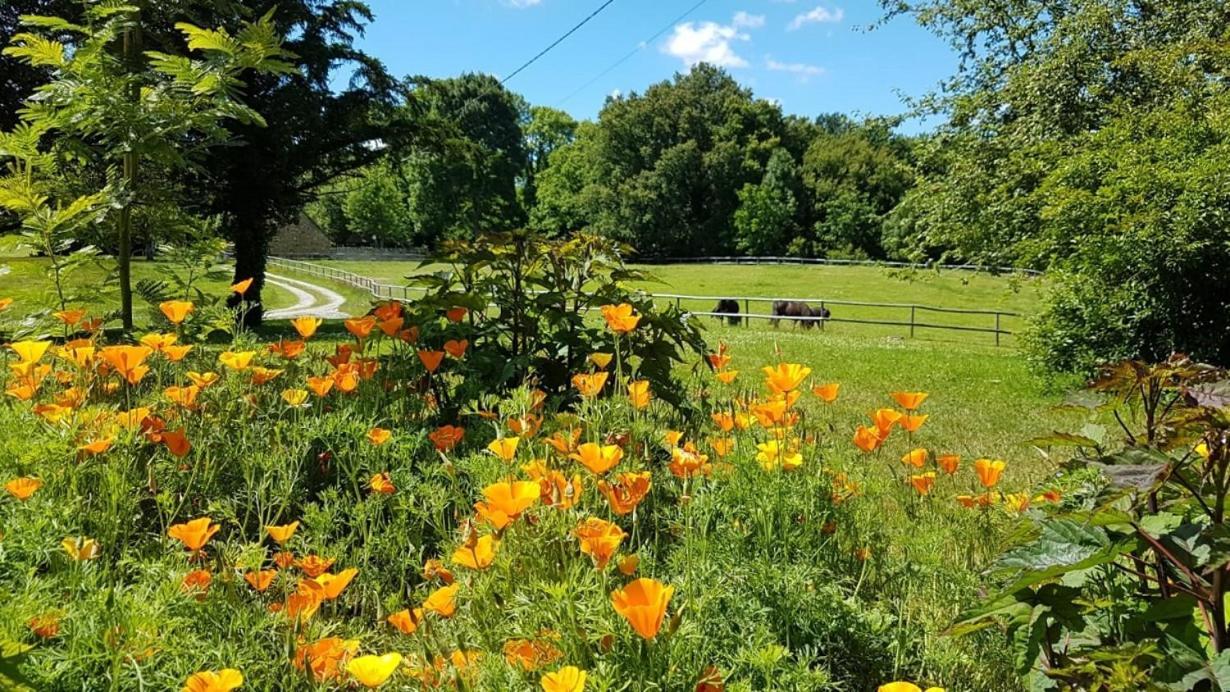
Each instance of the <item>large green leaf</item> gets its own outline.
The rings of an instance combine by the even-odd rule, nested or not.
[[[1130,544],[1125,541],[1112,541],[1104,529],[1068,519],[1056,518],[1041,522],[1039,535],[1032,543],[1018,547],[1007,552],[997,561],[996,572],[1015,572],[1016,577],[1004,591],[1011,592],[1048,581],[1073,570],[1084,569],[1110,562],[1130,548]]]

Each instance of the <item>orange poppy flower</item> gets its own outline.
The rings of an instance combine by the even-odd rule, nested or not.
[[[73,408],[68,407],[55,404],[36,404],[33,409],[34,413],[52,424],[56,424],[73,413]]]
[[[526,671],[533,671],[562,658],[563,654],[557,647],[545,638],[532,641],[524,639],[515,639],[507,641],[502,648],[505,661],[510,665]]]
[[[607,368],[613,359],[613,353],[596,352],[591,354],[588,358],[589,361],[595,365],[598,369],[603,370]]]
[[[241,296],[245,295],[251,286],[255,278],[247,278],[233,284],[230,288],[231,291]]]
[[[77,561],[85,561],[97,558],[101,551],[100,546],[95,539],[84,537],[67,537],[61,542],[61,546],[70,557]]]
[[[701,454],[689,443],[683,447],[677,447],[671,450],[671,461],[668,468],[673,475],[680,478],[686,478],[697,475],[708,475],[711,470],[707,455]]]
[[[930,493],[934,484],[936,477],[935,472],[925,472],[927,473],[911,475],[910,480],[911,484],[918,494],[925,496]]]
[[[274,542],[279,545],[283,545],[292,538],[300,525],[300,521],[294,521],[284,525],[271,525],[265,527],[267,533]]]
[[[776,366],[766,366],[761,369],[765,376],[766,386],[773,392],[782,394],[796,390],[811,372],[811,368],[799,364],[787,363],[780,363]]]
[[[307,377],[307,386],[316,396],[321,398],[325,397],[334,386],[334,379],[330,377],[318,376]]]
[[[901,417],[898,422],[901,427],[905,430],[912,433],[921,428],[929,416],[924,414],[922,415],[910,415],[908,414]]]
[[[605,372],[598,372],[590,374],[578,374],[573,376],[572,381],[573,386],[578,390],[582,397],[591,398],[595,396],[601,391],[607,380],[609,373]]]
[[[105,453],[112,445],[114,441],[114,437],[106,437],[98,439],[77,447],[77,450],[88,456],[96,456]]]
[[[358,651],[359,644],[358,640],[343,640],[338,637],[329,637],[308,645],[300,645],[296,647],[293,664],[298,670],[308,670],[312,678],[320,683],[337,677],[342,663]]]
[[[4,486],[6,491],[13,497],[20,501],[24,502],[28,499],[43,486],[43,481],[37,478],[31,477],[21,477],[8,481]]]
[[[212,574],[207,570],[203,569],[199,569],[188,572],[183,579],[181,583],[181,590],[188,592],[200,592],[199,596],[204,596],[212,582]]]
[[[714,354],[707,354],[706,359],[714,370],[722,370],[728,366],[731,361],[731,357],[723,352],[721,352]]]
[[[79,309],[69,309],[53,313],[53,316],[67,326],[71,327],[79,323],[87,314],[86,310],[77,308]]]
[[[194,311],[195,307],[193,303],[188,301],[173,300],[160,303],[159,308],[163,315],[173,324],[178,325],[184,322],[188,315]]]
[[[464,437],[464,428],[449,425],[445,425],[438,428],[434,431],[428,434],[429,439],[437,450],[441,452],[448,452],[460,442]]]
[[[520,440],[520,438],[515,436],[495,439],[487,446],[487,450],[493,454],[498,458],[505,462],[511,462],[515,457]]]
[[[925,392],[894,391],[890,395],[900,406],[908,411],[916,410],[929,395]]]
[[[1025,492],[1019,493],[1009,493],[1003,495],[1004,506],[1010,511],[1021,513],[1028,509],[1031,503],[1031,499],[1029,494]]]
[[[817,385],[812,387],[812,393],[826,403],[832,403],[837,399],[840,387],[840,383],[826,383],[828,384]]]
[[[453,584],[438,588],[430,594],[423,604],[423,611],[435,613],[445,618],[450,618],[455,614],[457,605],[456,598],[460,585]]]
[[[0,312],[7,310],[12,304],[15,301],[11,298],[5,297],[7,298],[0,298]]]
[[[650,383],[646,380],[639,380],[628,383],[628,394],[631,405],[636,409],[643,409],[648,406],[652,397],[650,390]]]
[[[459,359],[464,356],[468,348],[469,342],[465,339],[459,340],[449,340],[445,342],[443,347],[446,352],[454,358]]]
[[[284,402],[290,406],[296,408],[305,405],[309,394],[307,390],[301,389],[288,388],[282,391],[280,395]]]
[[[294,565],[304,572],[307,576],[313,579],[325,573],[335,562],[335,558],[324,558],[314,553],[303,558],[295,560]]]
[[[906,464],[920,469],[924,467],[930,456],[927,450],[923,448],[917,448],[908,452],[901,457],[901,461]]]
[[[240,352],[233,352],[228,350],[221,353],[218,358],[219,362],[229,369],[237,371],[242,371],[249,368],[256,353],[252,351]]]
[[[680,441],[683,437],[683,433],[681,431],[671,430],[666,430],[663,435],[664,442],[666,446],[672,448],[678,445]]]
[[[306,342],[301,340],[282,340],[268,346],[268,351],[273,354],[281,357],[286,360],[296,360],[306,349]]]
[[[289,618],[305,623],[310,620],[319,609],[323,602],[323,587],[312,579],[301,579],[297,585],[295,592],[288,596],[283,610]]]
[[[464,544],[456,549],[452,555],[453,562],[471,569],[482,570],[490,566],[494,560],[498,543],[494,537],[487,535],[478,537],[471,531],[470,537]]]
[[[716,412],[711,414],[711,418],[715,424],[722,432],[727,433],[732,431],[734,427],[734,417],[731,413],[725,412]]]
[[[27,624],[33,634],[42,639],[50,639],[55,637],[59,634],[60,628],[60,619],[58,615],[51,613],[40,615],[29,620]]]
[[[734,438],[728,437],[720,437],[718,438],[712,438],[709,443],[711,448],[717,457],[725,457],[732,453],[736,447],[736,442]]]
[[[596,443],[586,443],[579,446],[576,452],[569,455],[569,458],[579,462],[591,472],[597,475],[602,475],[619,463],[623,457],[623,451],[618,445],[600,445]]]
[[[71,345],[67,345],[59,350],[59,355],[63,358],[74,364],[77,368],[83,370],[88,368],[93,364],[96,351],[95,347],[87,342]]]
[[[581,431],[577,428],[572,428],[566,431],[558,431],[549,438],[545,440],[547,444],[557,451],[561,456],[566,456],[575,450],[580,437]]]
[[[739,374],[739,370],[726,370],[715,373],[715,378],[724,384],[728,385],[732,384]]]
[[[883,408],[876,410],[872,415],[872,419],[875,427],[886,434],[902,417],[901,413],[893,409]]]
[[[626,620],[641,637],[648,640],[656,637],[662,625],[667,607],[675,589],[653,579],[641,578],[628,584],[624,588],[611,593],[612,604],[617,613]]]
[[[24,364],[39,362],[52,344],[47,341],[23,341],[9,344],[9,348],[18,356],[19,363]]]
[[[476,502],[475,507],[481,517],[497,529],[501,530],[535,504],[540,496],[540,488],[537,483],[528,481],[494,483],[485,487],[483,491],[486,502]]]
[[[944,454],[936,456],[936,463],[939,468],[947,474],[951,475],[955,474],[958,468],[961,456],[953,454]]]
[[[545,675],[540,679],[540,684],[544,692],[583,692],[587,676],[586,672],[574,666],[566,666],[554,672]]]
[[[617,567],[620,573],[626,576],[632,576],[637,570],[639,566],[640,557],[634,554],[630,554],[621,557],[617,562]]]
[[[197,398],[201,390],[199,386],[195,385],[189,385],[184,387],[174,386],[168,387],[164,390],[164,394],[170,402],[184,408],[191,409],[195,408],[196,404]]]
[[[426,560],[422,572],[422,576],[424,580],[431,581],[438,580],[444,584],[448,585],[454,583],[454,576],[451,571],[447,569],[439,559],[434,558]]]
[[[170,452],[170,453],[179,458],[186,456],[191,451],[192,446],[185,433],[182,427],[174,431],[164,432],[161,435],[162,441]]]
[[[366,434],[370,443],[376,446],[379,446],[384,444],[390,440],[392,436],[392,431],[378,427],[374,427]]]
[[[867,453],[871,453],[877,450],[887,437],[881,434],[880,430],[876,428],[870,428],[860,425],[856,430],[853,440],[854,444],[860,449]]]
[[[787,413],[788,403],[785,399],[782,399],[755,404],[751,407],[750,411],[762,427],[769,428],[783,425],[788,419]]]
[[[323,573],[314,577],[313,580],[321,587],[322,598],[326,600],[334,600],[338,598],[342,592],[359,572],[354,568],[348,568],[337,574]]]
[[[168,530],[168,537],[181,541],[188,550],[194,552],[200,551],[209,540],[221,528],[207,516],[195,519],[188,522],[170,526]]]
[[[533,414],[526,414],[526,415],[509,419],[508,424],[509,429],[514,433],[520,436],[527,437],[533,437],[540,430],[543,420],[541,416],[537,416]]]
[[[613,512],[618,515],[626,515],[632,512],[648,494],[651,488],[651,472],[631,472],[621,473],[615,476],[613,485],[603,480],[598,482],[598,490],[607,498]]]
[[[372,476],[369,483],[369,487],[374,494],[393,494],[396,490],[396,486],[392,483],[391,478],[387,472],[381,472]]]
[[[249,571],[244,574],[244,580],[256,591],[262,593],[266,591],[278,574],[277,570],[259,570]]]
[[[1006,463],[1001,460],[992,460],[983,458],[979,459],[974,462],[974,470],[977,475],[982,486],[986,488],[994,488],[998,483],[1002,474],[1006,467]]]
[[[453,307],[446,312],[446,317],[450,322],[459,323],[465,318],[469,311],[464,307]]]
[[[324,322],[320,318],[308,316],[301,316],[290,321],[292,326],[302,339],[309,339],[316,333],[318,328]]]
[[[200,373],[191,371],[186,373],[188,378],[197,386],[204,389],[217,382],[220,378],[219,373],[211,372]]]
[[[573,531],[580,542],[581,553],[591,556],[594,561],[596,569],[600,571],[604,570],[610,560],[617,552],[626,534],[618,525],[591,516]]]
[[[420,608],[416,608],[412,610],[404,609],[392,614],[386,618],[386,621],[396,629],[403,634],[409,635],[416,632],[421,621],[424,616],[424,611]]]
[[[442,363],[445,355],[444,351],[437,351],[419,350],[417,353],[420,360],[429,373],[433,373],[437,371]]]
[[[581,476],[575,473],[570,481],[562,472],[555,470],[547,470],[544,463],[540,460],[535,461],[523,467],[529,476],[539,483],[540,489],[540,499],[545,505],[555,507],[559,509],[570,509],[580,500],[584,488]]]
[[[99,350],[99,356],[130,384],[137,385],[149,371],[148,367],[143,364],[153,351],[145,346],[109,346]]]
[[[276,566],[281,569],[287,569],[294,565],[295,559],[293,552],[283,550],[274,554],[273,559]]]
[[[378,322],[378,327],[382,333],[391,338],[395,337],[400,331],[404,323],[404,318],[400,316],[393,316]]]
[[[617,305],[605,305],[601,307],[601,311],[608,328],[613,332],[620,334],[625,334],[635,329],[641,320],[641,316],[635,314],[632,306],[626,303]]]
[[[224,669],[220,671],[204,671],[196,673],[189,677],[185,683],[183,692],[230,692],[241,686],[245,680],[239,670],[231,669]]]

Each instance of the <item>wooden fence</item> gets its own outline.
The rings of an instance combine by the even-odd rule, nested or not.
[[[921,329],[993,334],[996,347],[1001,345],[1003,336],[1012,336],[1014,332],[1005,328],[1004,318],[1019,318],[1019,313],[994,309],[949,308],[909,303],[875,302],[813,298],[794,298],[751,296],[709,296],[667,293],[645,293],[656,301],[673,302],[676,307],[683,311],[685,302],[714,302],[720,300],[737,300],[742,306],[742,311],[737,316],[745,326],[754,320],[782,321],[800,323],[813,323],[821,329],[828,323],[841,323],[906,327],[911,338]],[[427,289],[402,285],[385,284],[352,272],[314,263],[271,256],[268,263],[272,267],[327,279],[369,292],[373,297],[383,300],[409,300]],[[751,307],[782,300],[803,302],[826,309],[833,306],[886,309],[901,313],[900,319],[872,319],[849,317],[782,317],[763,312],[753,312]],[[947,324],[927,320],[927,315],[948,314],[988,318],[985,325]],[[688,309],[688,315],[727,318],[735,316],[727,313]]]

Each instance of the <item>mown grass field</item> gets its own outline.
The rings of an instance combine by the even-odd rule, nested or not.
[[[841,305],[841,301],[900,304],[1004,312],[997,323],[1003,331],[1018,333],[1024,328],[1026,317],[1037,309],[1045,283],[1044,279],[1020,276],[996,276],[968,271],[901,269],[870,266],[678,264],[674,265],[641,265],[636,267],[654,278],[634,285],[651,293],[707,296],[700,300],[662,298],[663,302],[677,302],[683,308],[700,312],[713,310],[715,297],[811,299],[816,307],[822,303],[832,311],[834,320],[859,320],[924,324],[992,329],[997,326],[995,315],[938,312],[904,307],[879,307],[860,305]],[[406,277],[442,268],[411,261],[321,261],[323,265],[345,270],[392,285],[402,285]],[[935,329],[919,326],[914,331],[914,338],[954,343],[995,344],[995,335],[990,333]],[[825,327],[840,334],[875,337],[910,336],[909,326],[833,322]],[[741,310],[756,314],[770,314],[770,303],[741,300]],[[1001,335],[1001,344],[1016,344],[1016,335]],[[766,322],[756,319],[755,326],[762,329]]]

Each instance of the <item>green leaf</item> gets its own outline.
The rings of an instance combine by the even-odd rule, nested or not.
[[[4,49],[3,54],[26,60],[31,66],[61,68],[65,63],[65,46],[61,43],[32,33],[19,33],[12,38],[12,45]]]
[[[1113,542],[1102,528],[1065,519],[1049,519],[1041,524],[1039,536],[1034,542],[1008,551],[997,561],[996,572],[1016,571],[1016,579],[1004,590],[1010,592],[1036,585],[1077,569],[1083,569],[1110,562],[1128,549],[1128,542]]]
[[[174,24],[187,38],[189,49],[194,51],[211,52],[219,52],[233,57],[239,49],[238,43],[223,30],[206,29],[184,22]]]
[[[9,692],[34,692],[35,688],[31,686],[28,680],[19,670],[19,666],[27,653],[35,647],[31,645],[5,640],[0,642],[0,688]]]

